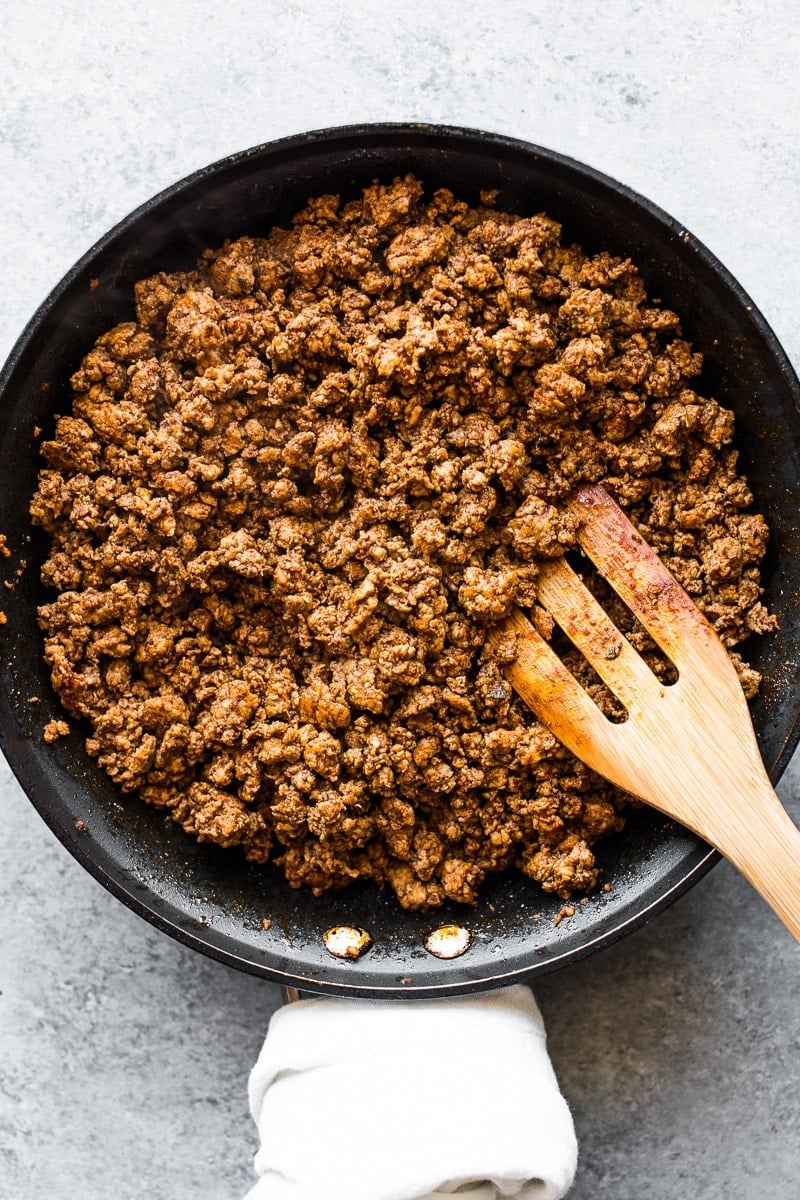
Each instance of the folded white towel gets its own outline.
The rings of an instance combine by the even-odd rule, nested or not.
[[[455,1194],[474,1200],[516,1197],[520,1200],[558,1200],[568,1191],[575,1173],[577,1149],[573,1123],[547,1055],[543,1020],[529,988],[515,986],[498,991],[456,999],[407,1002],[312,999],[289,1004],[275,1014],[249,1082],[250,1107],[262,1141],[254,1163],[259,1180],[245,1200],[433,1200]]]

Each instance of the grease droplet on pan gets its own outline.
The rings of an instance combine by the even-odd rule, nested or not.
[[[445,925],[431,932],[424,943],[425,949],[431,954],[438,958],[449,959],[458,957],[466,952],[472,944],[473,936],[469,929],[455,925]]]
[[[357,927],[342,925],[329,928],[323,935],[323,942],[329,953],[335,957],[347,960],[355,960],[368,950],[372,943],[372,938],[368,932]]]

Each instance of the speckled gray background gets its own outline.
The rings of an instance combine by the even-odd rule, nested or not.
[[[796,364],[800,362],[797,292],[800,285],[800,25],[794,0],[619,2],[375,2],[152,0],[126,7],[106,0],[18,0],[4,7],[0,59],[0,224],[3,246],[0,292],[0,358],[51,285],[96,238],[137,204],[179,177],[229,152],[300,130],[364,120],[419,119],[480,127],[536,141],[591,163],[655,199],[712,248],[756,299]],[[249,1187],[254,1139],[246,1109],[245,1082],[280,992],[183,949],[136,918],[98,887],[56,843],[4,768],[0,875],[0,1197],[27,1200],[234,1200]],[[574,1114],[582,1148],[572,1200],[751,1200],[796,1200],[800,1186],[800,1015],[797,947],[746,886],[724,863],[659,920],[596,958],[543,979],[536,990],[548,1023],[553,1060]],[[800,759],[780,790],[799,821]]]

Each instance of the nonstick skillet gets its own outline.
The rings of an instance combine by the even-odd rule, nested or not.
[[[481,189],[498,189],[500,207],[523,214],[545,210],[590,251],[608,250],[631,257],[643,273],[648,292],[680,314],[685,334],[706,357],[698,388],[735,410],[742,467],[773,532],[764,570],[767,605],[780,617],[781,633],[754,640],[745,652],[765,679],[752,713],[762,753],[775,783],[792,755],[800,730],[800,384],[773,334],[753,303],[721,264],[679,223],[627,188],[583,165],[536,146],[475,131],[419,125],[369,125],[304,134],[249,150],[201,170],[141,206],[94,246],[57,286],[28,324],[0,376],[0,530],[7,538],[12,557],[2,560],[5,652],[0,670],[0,743],[22,786],[47,823],[80,863],[124,903],[171,936],[228,964],[306,991],[393,997],[456,994],[531,978],[607,945],[658,913],[704,874],[719,857],[704,843],[651,810],[631,812],[625,831],[597,847],[607,892],[601,889],[567,919],[555,921],[563,903],[514,872],[487,881],[474,910],[450,904],[430,915],[402,911],[393,896],[362,885],[318,898],[290,889],[277,869],[248,864],[235,852],[197,844],[155,809],[120,794],[84,751],[81,728],[51,746],[42,741],[43,725],[62,716],[44,662],[35,609],[46,597],[38,578],[45,538],[29,524],[28,507],[40,464],[36,441],[52,429],[53,415],[70,410],[69,376],[100,333],[133,313],[132,284],[155,271],[191,268],[203,249],[286,222],[310,195],[334,191],[350,199],[367,183],[413,172],[430,188],[445,186],[474,204]],[[327,953],[321,935],[336,924],[367,929],[374,944],[358,961],[341,961]],[[471,930],[472,947],[460,957],[440,961],[423,947],[430,931],[450,922]]]

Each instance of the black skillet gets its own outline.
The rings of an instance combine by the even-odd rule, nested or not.
[[[699,840],[648,809],[631,817],[625,832],[601,845],[598,857],[611,892],[599,891],[569,919],[554,923],[562,903],[513,872],[488,881],[474,910],[450,906],[432,916],[401,911],[392,896],[362,885],[317,899],[289,889],[276,869],[247,865],[237,853],[199,845],[138,799],[122,798],[83,750],[84,729],[51,746],[41,739],[43,724],[62,715],[47,677],[35,613],[45,594],[37,578],[45,546],[26,515],[38,468],[36,442],[70,406],[69,376],[100,332],[132,315],[132,284],[154,271],[191,267],[203,249],[243,233],[260,234],[290,218],[309,196],[332,191],[353,198],[364,184],[413,171],[430,188],[446,186],[471,203],[483,188],[497,188],[501,208],[523,214],[545,210],[588,249],[630,255],[642,270],[650,293],[682,315],[685,333],[706,356],[699,388],[735,410],[743,467],[774,534],[765,567],[766,603],[780,617],[781,631],[746,648],[765,681],[752,715],[773,783],[778,779],[800,737],[800,553],[800,384],[762,315],[725,269],[680,224],[629,189],[574,161],[529,144],[473,131],[420,125],[367,125],[301,135],[249,150],[200,171],[144,204],[96,244],[55,288],[21,335],[0,377],[0,526],[13,553],[0,564],[11,589],[2,593],[7,651],[0,672],[0,744],[35,807],[79,862],[129,907],[178,940],[231,965],[307,991],[393,997],[455,994],[530,978],[609,944],[656,914],[707,872],[718,856]],[[322,946],[323,931],[342,922],[369,930],[375,944],[357,963],[333,959]],[[445,962],[428,955],[422,942],[432,928],[449,920],[468,926],[475,933],[471,950]]]

